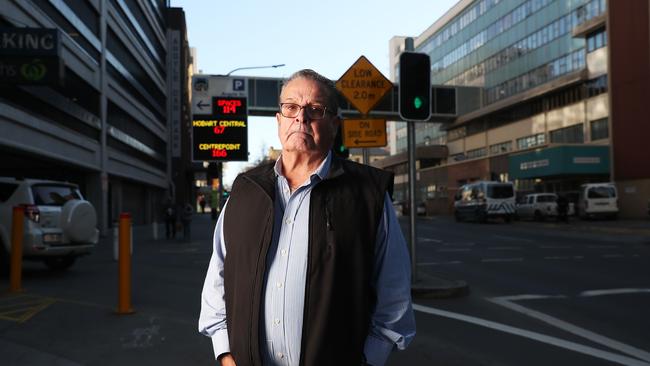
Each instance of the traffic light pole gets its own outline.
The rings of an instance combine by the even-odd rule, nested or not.
[[[415,123],[412,121],[407,121],[408,168],[409,194],[409,235],[411,255],[412,283],[416,283],[418,279],[418,273],[416,251],[417,241],[416,218],[417,211],[416,204],[416,167],[415,144]],[[405,39],[405,51],[409,52],[414,50],[414,39],[409,37]]]

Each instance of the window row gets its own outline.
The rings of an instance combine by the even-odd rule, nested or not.
[[[490,88],[486,89],[486,95],[487,103],[490,104],[528,89],[542,84],[567,73],[584,68],[585,64],[585,59],[584,48],[575,51],[512,79]]]
[[[512,27],[551,3],[553,0],[529,0],[509,13],[499,19],[458,47],[446,55],[431,64],[432,74],[438,73],[475,50],[482,46],[489,41]]]
[[[588,53],[604,47],[607,45],[607,34],[604,28],[603,28],[587,36],[587,51]]]
[[[544,145],[546,141],[544,132],[536,134],[516,139],[517,147],[520,150],[526,149],[537,146]]]
[[[448,85],[469,85],[476,79],[484,75],[500,68],[526,54],[555,40],[568,33],[579,24],[579,15],[581,7],[566,15],[559,18],[543,27],[537,31],[504,48],[500,51],[444,83]],[[588,4],[597,3],[602,0],[593,0]]]
[[[448,40],[475,20],[489,10],[498,4],[501,0],[481,0],[466,11],[453,22],[440,31],[423,47],[422,52],[428,53]]]

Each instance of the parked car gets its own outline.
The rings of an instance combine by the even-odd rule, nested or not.
[[[500,217],[509,222],[515,214],[515,192],[513,184],[509,182],[483,181],[479,181],[461,186],[455,195],[454,210],[454,214],[456,221],[462,221],[466,219],[484,222],[491,218],[495,218]]]
[[[98,242],[97,218],[95,209],[91,203],[83,199],[77,185],[65,182],[31,179],[21,179],[0,177],[0,262],[6,268],[11,253],[11,236],[14,206],[22,206],[24,211],[23,259],[42,261],[51,269],[62,270],[71,266],[79,256],[89,254]]]
[[[518,218],[531,218],[540,221],[550,217],[556,217],[558,213],[557,208],[557,204],[558,196],[554,193],[535,193],[524,196],[521,202],[517,204],[516,210]]]
[[[583,184],[581,188],[577,211],[579,216],[582,218],[589,218],[604,217],[614,219],[616,219],[619,211],[618,206],[618,194],[615,184],[611,183],[591,183],[589,184]]]
[[[397,216],[409,216],[410,214],[409,210],[410,204],[408,200],[404,201],[398,200],[392,202]],[[416,204],[416,215],[421,216],[426,215],[426,202],[420,202]]]

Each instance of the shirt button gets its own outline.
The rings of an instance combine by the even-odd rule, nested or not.
[[[292,220],[291,222],[291,219],[287,218],[285,221],[286,224],[291,224]]]
[[[276,354],[278,358],[282,359],[284,358],[284,354],[280,352],[279,352]]]
[[[281,282],[277,282],[276,285],[278,288],[282,288],[283,287],[283,283]]]
[[[287,255],[287,251],[286,249],[282,249],[281,252],[282,256],[286,256]]]
[[[279,325],[280,323],[280,319],[276,318],[275,320],[274,318],[274,323],[275,325]]]

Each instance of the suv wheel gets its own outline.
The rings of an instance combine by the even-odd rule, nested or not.
[[[44,259],[44,264],[50,269],[56,271],[62,271],[67,269],[73,265],[77,257],[71,256],[63,256],[61,257],[50,257]]]

